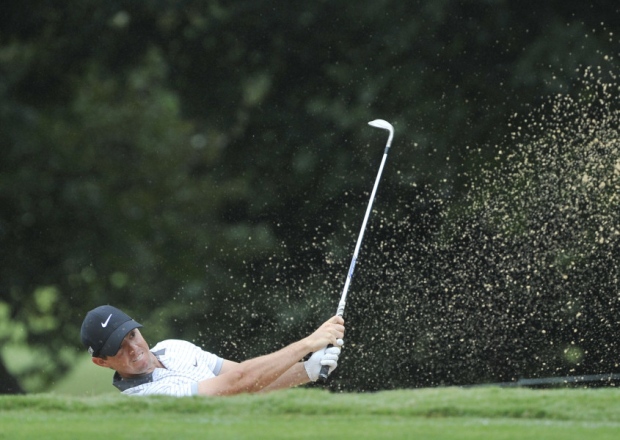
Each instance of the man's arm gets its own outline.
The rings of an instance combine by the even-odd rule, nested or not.
[[[267,392],[299,386],[317,380],[320,372],[323,365],[328,365],[330,374],[336,368],[340,351],[340,347],[333,347],[329,348],[323,348],[313,354],[311,358],[304,362],[298,362],[291,367],[273,382],[261,390],[261,392]],[[235,368],[239,364],[225,360],[221,372],[228,368]]]
[[[308,383],[310,379],[306,370],[303,362],[297,362],[283,374],[261,391],[266,392],[294,387]]]
[[[261,392],[265,392],[294,387],[308,383],[310,380],[305,368],[303,362],[297,362],[274,381],[262,389]],[[229,360],[225,360],[220,371],[220,375],[226,374],[239,366],[240,364]]]
[[[307,337],[271,354],[248,360],[238,364],[226,360],[220,373],[217,377],[198,382],[198,395],[230,395],[265,391],[266,388],[277,389],[285,387],[287,383],[299,385],[309,380],[302,363],[298,362],[308,353],[314,352],[330,344],[335,345],[338,339],[344,338],[344,320],[338,316],[334,316],[313,333]]]

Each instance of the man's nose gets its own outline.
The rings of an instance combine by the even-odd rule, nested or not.
[[[129,345],[129,352],[132,353],[137,349],[138,345],[134,342],[130,342]]]

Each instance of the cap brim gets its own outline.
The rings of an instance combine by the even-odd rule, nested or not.
[[[124,323],[115,330],[109,337],[99,352],[99,356],[115,356],[119,350],[122,342],[126,335],[132,330],[136,328],[142,327],[143,326],[134,320],[131,320]]]

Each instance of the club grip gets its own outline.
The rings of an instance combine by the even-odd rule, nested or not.
[[[321,383],[325,383],[327,380],[329,373],[329,366],[324,364],[321,368],[319,375],[318,382]],[[325,348],[327,348],[334,347],[332,346],[334,345],[330,344]]]

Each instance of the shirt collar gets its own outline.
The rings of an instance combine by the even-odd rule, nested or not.
[[[122,378],[118,372],[115,372],[113,379],[113,385],[122,392],[128,389],[141,385],[153,382],[153,373],[148,373],[143,375],[130,378]],[[165,348],[152,353],[158,358],[165,355]]]

